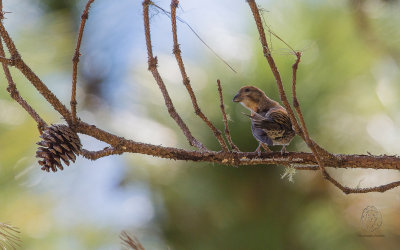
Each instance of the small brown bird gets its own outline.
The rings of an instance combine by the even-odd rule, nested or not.
[[[278,145],[283,145],[281,152],[282,154],[286,152],[286,147],[291,141],[295,135],[295,131],[293,130],[291,122],[286,109],[277,102],[267,97],[265,93],[257,87],[251,86],[243,86],[233,98],[233,102],[240,102],[245,107],[251,111],[251,115],[248,116],[251,118],[251,126],[252,134],[259,143],[256,151],[260,153],[261,151],[261,146],[268,152],[272,151],[267,146]]]

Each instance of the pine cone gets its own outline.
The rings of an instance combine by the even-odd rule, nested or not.
[[[75,162],[76,158],[76,155],[79,155],[81,150],[81,143],[78,135],[67,126],[60,124],[53,124],[50,126],[46,127],[41,136],[42,140],[36,144],[39,145],[36,155],[37,158],[43,158],[37,162],[42,166],[42,170],[49,172],[50,168],[54,172],[56,172],[58,168],[63,171],[63,167],[60,159],[62,159],[65,164],[69,167],[69,161]]]

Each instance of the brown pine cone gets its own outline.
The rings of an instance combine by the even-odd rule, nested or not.
[[[41,136],[42,140],[36,144],[39,145],[36,155],[37,158],[43,158],[37,162],[43,167],[41,169],[48,172],[51,170],[56,173],[57,169],[63,170],[63,167],[61,163],[61,159],[69,167],[70,160],[75,163],[76,156],[80,154],[82,145],[78,136],[75,132],[71,130],[68,126],[60,124],[53,124],[50,126],[46,127]]]

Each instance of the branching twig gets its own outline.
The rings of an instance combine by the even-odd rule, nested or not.
[[[14,61],[11,59],[9,59],[4,56],[0,56],[0,62],[7,65],[12,65]],[[4,47],[3,50],[4,52]]]
[[[295,109],[300,120],[301,128],[304,138],[303,138],[310,149],[311,149],[312,146],[318,154],[325,157],[332,157],[332,154],[331,154],[324,149],[322,148],[310,138],[307,127],[306,126],[303,115],[301,111],[299,102],[298,102],[296,89],[297,77],[297,71],[301,58],[301,52],[295,52],[296,60],[294,64],[292,66],[292,87],[293,105]]]
[[[311,142],[307,128],[300,108],[300,105],[297,99],[296,85],[297,81],[297,74],[298,66],[300,62],[301,58],[301,54],[300,52],[296,52],[296,60],[294,64],[292,66],[292,88],[293,102],[293,106],[294,106],[301,123],[304,139],[309,148],[311,149],[321,171],[325,179],[326,179],[342,190],[343,192],[347,194],[348,192],[342,189],[342,185],[341,185],[333,178],[328,173],[325,168],[324,162],[322,161],[320,156],[316,149],[315,144]]]
[[[320,155],[315,146],[315,143],[312,142],[309,136],[308,130],[305,123],[300,107],[300,105],[297,99],[296,87],[297,79],[297,74],[298,66],[300,62],[301,58],[301,54],[300,52],[296,52],[296,60],[294,64],[292,66],[292,84],[293,106],[294,106],[300,121],[304,137],[304,139],[307,145],[312,151],[315,157],[319,167],[324,177],[325,178],[334,184],[338,182],[332,178],[326,170],[325,167],[324,163],[321,159]]]
[[[201,110],[199,106],[197,101],[196,96],[191,86],[189,77],[187,75],[186,71],[181,54],[180,46],[179,46],[177,34],[176,15],[176,9],[179,3],[179,0],[171,0],[171,21],[172,25],[173,43],[173,52],[180,70],[183,81],[183,83],[187,90],[190,96],[195,113],[201,118],[212,131],[217,139],[223,150],[227,151],[228,149],[226,144],[223,138],[221,133],[205,115]]]
[[[220,107],[223,117],[224,124],[225,128],[225,134],[228,141],[230,145],[233,150],[240,151],[238,147],[234,144],[231,137],[229,128],[228,123],[227,117],[223,100],[222,89],[221,84],[219,78],[217,81],[218,89],[220,100]]]
[[[24,108],[27,112],[36,122],[40,133],[42,133],[43,129],[48,125],[46,123],[32,107],[21,97],[17,89],[15,82],[14,82],[8,67],[8,64],[12,62],[12,60],[10,59],[5,58],[5,52],[3,46],[2,40],[0,37],[0,56],[2,60],[2,65],[8,84],[7,90],[12,98]],[[1,15],[0,18],[0,22],[2,22],[3,17],[4,19],[3,12],[3,8],[2,0],[0,0],[0,11]]]
[[[323,172],[325,179],[326,179],[332,183],[344,193],[346,194],[355,193],[362,193],[379,192],[383,193],[384,192],[400,186],[400,181],[393,182],[388,184],[376,186],[375,187],[363,188],[351,188],[344,186],[337,181],[328,174],[325,169],[325,172]]]
[[[152,74],[160,89],[164,98],[165,104],[171,117],[172,117],[181,129],[185,135],[191,146],[194,146],[202,150],[208,150],[205,146],[195,138],[194,138],[189,129],[185,123],[177,112],[169,95],[165,85],[162,78],[157,69],[157,57],[154,57],[152,49],[150,28],[149,15],[149,6],[152,2],[149,0],[144,0],[142,4],[143,5],[144,23],[145,34],[146,42],[148,57],[148,69]]]
[[[301,111],[299,102],[298,102],[296,90],[297,76],[298,65],[299,65],[301,58],[301,52],[297,52],[295,53],[296,57],[296,61],[295,62],[292,66],[292,85],[293,105],[299,118],[301,126],[301,129],[303,133],[304,139],[309,148],[310,148],[315,156],[317,161],[320,162],[319,165],[322,171],[325,172],[324,166],[320,158],[320,156],[315,147],[315,143],[312,142],[309,136],[308,130],[305,123],[303,115]]]
[[[88,159],[92,160],[96,160],[100,158],[112,155],[121,154],[124,152],[123,149],[119,149],[112,147],[107,147],[102,150],[98,151],[91,151],[83,149],[81,151],[81,155]]]
[[[12,60],[10,65],[14,66],[20,70],[22,74],[26,77],[39,92],[53,107],[57,111],[63,116],[65,120],[69,123],[71,122],[71,116],[69,111],[59,100],[47,87],[41,80],[26,64],[22,59],[17,50],[14,43],[9,35],[2,22],[0,22],[0,34],[4,41],[11,55],[11,60]]]
[[[38,125],[39,132],[42,133],[43,129],[48,125],[46,123],[32,107],[21,97],[14,82],[8,67],[7,63],[2,62],[2,66],[8,83],[7,91],[11,94],[9,95],[26,110],[36,122]],[[0,56],[4,57],[5,55],[3,45],[0,37]]]
[[[90,5],[95,1],[93,0],[88,0],[88,1],[82,15],[81,16],[81,21],[75,51],[73,58],[72,82],[71,101],[70,101],[72,116],[72,123],[75,124],[77,119],[76,110],[77,101],[76,100],[76,92],[77,76],[78,66],[80,54],[80,48],[83,34],[86,22],[88,18]]]

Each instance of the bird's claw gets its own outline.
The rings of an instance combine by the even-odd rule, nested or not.
[[[286,146],[283,146],[281,150],[281,155],[283,155],[287,153],[286,148]]]
[[[267,153],[271,153],[272,151],[267,145],[262,143],[261,145]]]
[[[256,153],[257,151],[257,154],[260,158],[261,154],[261,144],[262,146],[261,142],[255,151]]]

